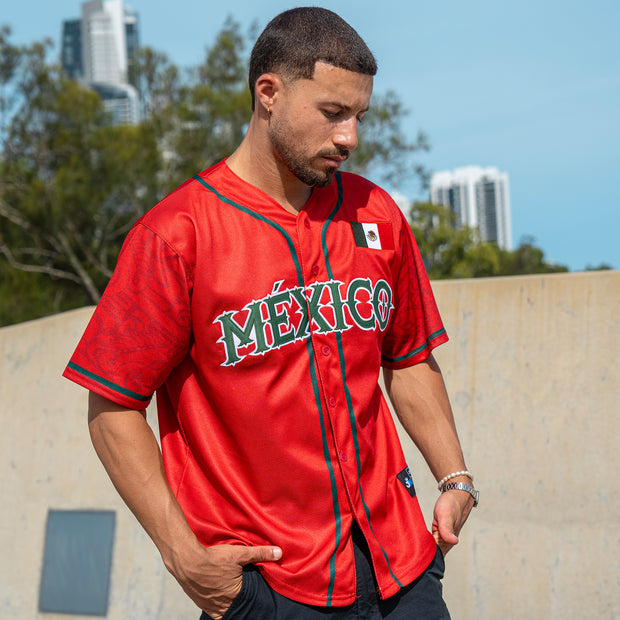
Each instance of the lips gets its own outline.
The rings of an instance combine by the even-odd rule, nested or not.
[[[321,156],[330,164],[334,167],[340,167],[341,164],[348,159],[349,153],[343,154],[339,153],[337,154],[322,154]]]

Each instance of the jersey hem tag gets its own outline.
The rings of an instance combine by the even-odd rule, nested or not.
[[[405,467],[401,472],[397,474],[397,478],[404,486],[411,497],[415,497],[416,495],[415,486],[414,488],[413,479],[409,467]]]

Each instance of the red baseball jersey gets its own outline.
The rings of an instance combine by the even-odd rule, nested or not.
[[[282,595],[307,604],[340,607],[354,602],[356,590],[353,550],[349,530],[356,519],[368,543],[381,597],[387,598],[421,574],[435,556],[435,541],[425,526],[394,424],[378,383],[379,367],[402,368],[424,360],[435,346],[447,340],[421,258],[407,222],[390,197],[377,186],[355,175],[337,173],[331,186],[315,190],[299,215],[290,214],[263,192],[241,180],[222,162],[181,185],[135,224],[123,247],[114,275],[65,372],[65,376],[123,406],[144,409],[156,389],[161,442],[167,477],[195,534],[205,544],[280,545],[283,559],[259,567],[269,584]]]

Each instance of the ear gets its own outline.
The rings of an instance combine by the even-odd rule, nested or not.
[[[283,89],[283,84],[281,79],[276,73],[264,73],[257,79],[255,89],[255,98],[257,105],[262,107],[264,111],[269,107],[273,107],[273,106],[277,99],[279,94]]]

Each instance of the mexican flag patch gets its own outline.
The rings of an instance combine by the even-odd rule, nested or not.
[[[391,223],[387,222],[371,223],[351,222],[351,225],[355,242],[358,247],[363,247],[382,250],[394,250],[394,244]]]

